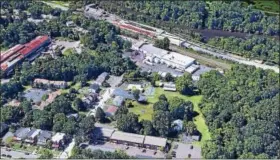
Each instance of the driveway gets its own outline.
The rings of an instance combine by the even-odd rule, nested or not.
[[[73,148],[75,145],[75,139],[72,139],[72,141],[68,146],[61,154],[59,157],[61,159],[66,159],[71,156],[71,152]]]

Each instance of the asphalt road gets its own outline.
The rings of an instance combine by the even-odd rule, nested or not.
[[[6,149],[2,148],[1,147],[1,158],[8,158],[3,156],[2,156],[3,154],[7,155],[11,155],[13,159],[14,158],[18,158],[16,159],[20,158],[31,159],[36,159],[40,157],[37,155],[31,154],[27,155],[23,152],[15,151],[11,150],[13,151],[6,151]]]

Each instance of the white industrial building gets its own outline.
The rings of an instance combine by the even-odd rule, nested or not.
[[[184,70],[193,64],[194,64],[195,60],[195,59],[192,58],[175,52],[170,52],[163,49],[158,48],[153,46],[152,44],[148,44],[144,42],[139,42],[135,44],[132,47],[133,50],[136,50],[145,54],[145,61],[147,64],[158,63],[165,64],[169,67],[173,68],[179,71],[186,71]],[[148,61],[149,63],[146,62]]]

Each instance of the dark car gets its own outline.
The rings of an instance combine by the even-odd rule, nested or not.
[[[8,156],[5,154],[0,155],[3,157],[4,157]]]
[[[12,156],[11,155],[7,155],[8,158],[12,158]]]
[[[25,152],[25,155],[29,155],[31,153]]]

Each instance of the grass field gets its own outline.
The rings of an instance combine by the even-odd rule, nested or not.
[[[172,99],[170,98],[177,97],[182,98],[187,101],[191,101],[194,105],[194,112],[195,110],[198,114],[194,119],[194,123],[196,124],[198,131],[202,134],[202,138],[201,141],[196,143],[196,145],[200,145],[207,140],[211,139],[211,136],[208,127],[205,122],[205,120],[198,106],[202,99],[202,97],[201,95],[193,96],[189,96],[181,95],[180,93],[176,92],[169,92],[165,91],[161,88],[156,88],[154,96],[152,96],[148,97],[148,103],[147,105],[138,103],[139,102],[134,102],[132,103],[134,107],[129,109],[129,111],[139,115],[139,120],[145,119],[148,120],[152,120],[153,110],[153,104],[158,101],[158,97],[162,94],[164,94],[167,98],[168,99]]]
[[[280,9],[279,6],[280,4],[278,0],[270,0],[266,1],[262,0],[264,1],[257,0],[253,0],[251,1],[253,2],[249,1],[249,4],[252,4],[256,10],[257,9],[270,13],[273,13],[274,12],[279,14]]]
[[[141,104],[135,101],[133,102],[132,103],[134,107],[130,108],[129,107],[129,111],[134,113],[138,115],[139,115],[139,120],[145,119],[146,120],[152,120],[153,111],[153,107],[151,106],[154,106],[150,103],[146,105],[145,104]]]
[[[74,53],[73,49],[71,48],[67,48],[69,49],[66,49],[63,53],[64,56],[68,56]]]

